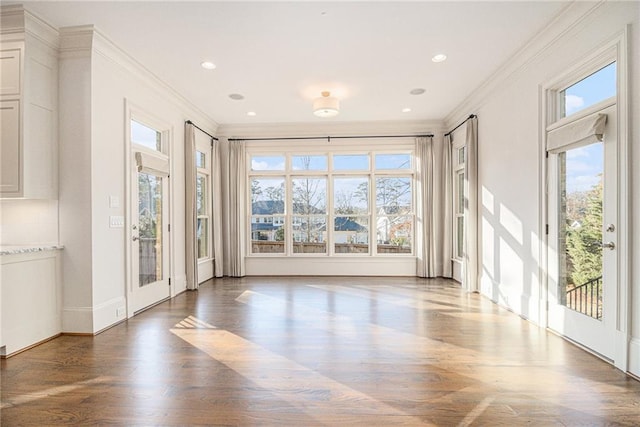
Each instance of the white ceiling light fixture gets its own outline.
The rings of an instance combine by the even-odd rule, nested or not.
[[[432,60],[433,62],[437,63],[445,61],[447,58],[448,57],[444,54],[438,54],[434,56],[433,55]]]
[[[314,115],[324,118],[334,117],[338,115],[339,111],[339,101],[337,98],[330,96],[330,91],[321,92],[322,97],[316,98],[313,102],[313,111]]]

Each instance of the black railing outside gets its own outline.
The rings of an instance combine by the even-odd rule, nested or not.
[[[567,307],[596,319],[601,319],[602,315],[602,276],[592,279],[585,283],[567,291],[566,296],[566,303]]]

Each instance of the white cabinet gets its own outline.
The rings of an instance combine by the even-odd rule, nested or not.
[[[60,334],[62,326],[61,313],[62,301],[60,255],[60,249],[49,249],[41,251],[0,255],[0,356],[9,356]]]
[[[0,192],[5,193],[18,193],[20,190],[20,166],[21,162],[20,155],[21,154],[20,120],[19,101],[15,100],[7,101],[0,101],[0,142],[1,140],[0,149]]]
[[[0,198],[57,199],[57,101],[58,71],[56,51],[25,32],[22,40],[13,40],[0,43],[0,108],[2,129],[0,135]]]

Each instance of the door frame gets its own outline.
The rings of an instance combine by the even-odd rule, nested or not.
[[[124,241],[125,267],[125,292],[127,310],[126,317],[130,318],[141,311],[154,305],[135,311],[133,288],[135,279],[132,275],[132,253],[131,242],[134,234],[132,228],[137,210],[136,206],[132,206],[132,185],[134,185],[131,172],[136,160],[132,153],[131,132],[131,120],[136,120],[149,125],[166,133],[166,152],[169,162],[169,176],[167,177],[168,191],[166,198],[168,205],[168,221],[169,229],[167,241],[167,252],[169,288],[169,298],[173,298],[175,287],[171,281],[174,276],[175,262],[174,258],[175,252],[174,234],[171,229],[172,220],[175,216],[174,211],[173,189],[175,184],[174,180],[173,147],[173,128],[168,122],[150,114],[140,107],[125,98],[124,136],[125,162],[124,168],[125,178],[125,224]]]
[[[618,234],[617,249],[618,253],[617,274],[617,314],[615,332],[614,366],[627,373],[629,367],[629,358],[631,331],[631,286],[630,277],[631,265],[629,256],[630,241],[628,237],[630,228],[630,159],[628,115],[629,110],[628,83],[628,38],[630,29],[628,25],[621,31],[614,35],[581,62],[567,69],[562,75],[539,86],[540,123],[539,136],[539,207],[539,234],[541,243],[539,253],[540,298],[539,324],[549,329],[549,300],[548,296],[550,281],[548,258],[549,254],[548,209],[549,184],[553,181],[548,175],[546,144],[548,126],[557,121],[559,104],[557,94],[564,88],[600,69],[609,62],[616,61],[617,79],[616,109],[617,113],[617,156],[618,218],[617,222]]]

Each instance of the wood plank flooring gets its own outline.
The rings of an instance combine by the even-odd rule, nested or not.
[[[640,425],[640,383],[593,356],[480,297],[462,292],[455,282],[440,279],[394,278],[225,278],[206,283],[198,292],[187,292],[95,337],[63,336],[1,362],[1,426],[97,425],[150,426],[222,425],[227,426],[365,426],[424,425],[451,426],[516,426],[523,425],[558,426]]]

